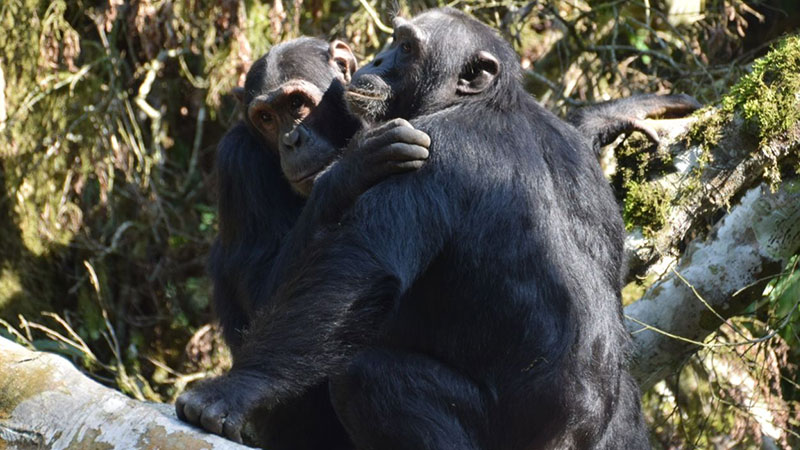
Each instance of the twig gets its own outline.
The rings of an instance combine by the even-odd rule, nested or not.
[[[382,31],[388,34],[393,34],[393,29],[384,24],[383,24],[374,8],[365,0],[359,0],[361,4],[373,20],[378,28]]]

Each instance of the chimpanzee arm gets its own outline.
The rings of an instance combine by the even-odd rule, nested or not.
[[[244,123],[240,123],[227,132],[218,145],[216,166],[218,183],[219,231],[209,258],[209,268],[214,285],[214,305],[227,343],[232,347],[237,347],[241,341],[241,332],[246,328],[255,309],[264,280],[264,274],[269,273],[282,242],[301,212],[303,199],[292,190],[283,175],[277,154],[267,151],[261,141],[255,137]]]
[[[414,128],[404,119],[395,119],[375,128],[367,130],[355,136],[341,158],[330,166],[314,183],[314,187],[298,221],[284,241],[267,278],[262,299],[269,299],[283,280],[291,265],[304,250],[315,234],[327,227],[335,225],[339,222],[360,195],[376,184],[394,175],[419,169],[427,159],[430,140],[427,134]]]
[[[213,432],[239,440],[242,425],[248,413],[258,406],[269,406],[297,394],[335,371],[376,334],[381,322],[397,300],[442,248],[456,222],[449,197],[445,192],[445,184],[433,179],[434,171],[424,169],[417,172],[380,183],[361,197],[340,227],[319,235],[300,257],[303,265],[296,265],[271,301],[254,321],[235,357],[234,366],[228,374],[201,384],[179,398],[176,407],[180,416]]]
[[[374,184],[392,175],[419,168],[427,157],[429,140],[426,134],[413,128],[407,121],[393,121],[354,138],[342,157],[318,178],[307,206],[298,220],[304,200],[293,192],[283,175],[277,154],[271,151],[242,124],[235,126],[224,137],[218,146],[217,169],[219,188],[219,212],[220,232],[211,251],[209,266],[214,282],[215,307],[227,342],[233,349],[240,344],[242,331],[247,328],[253,315],[274,290],[275,280],[281,280],[288,263],[303,249],[315,231],[328,224],[337,222],[358,196]]]

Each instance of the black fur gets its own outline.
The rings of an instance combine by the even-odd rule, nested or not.
[[[235,361],[239,359],[243,333],[249,326],[256,312],[269,297],[267,285],[285,269],[279,261],[302,249],[315,229],[327,223],[334,223],[357,195],[387,176],[419,167],[427,152],[407,143],[419,141],[421,133],[407,126],[395,126],[384,133],[365,134],[354,139],[343,158],[336,160],[361,125],[344,107],[342,74],[338,65],[332,63],[328,43],[317,39],[302,38],[278,46],[254,64],[248,75],[245,91],[240,94],[245,111],[261,96],[298,79],[311,82],[325,94],[299,125],[292,121],[270,134],[254,124],[249,116],[230,130],[218,145],[217,172],[219,184],[219,234],[212,248],[209,265],[214,287],[214,304],[227,342],[233,351]],[[255,443],[274,449],[325,449],[348,448],[350,444],[331,407],[326,380],[322,381],[275,408],[261,412],[254,422]],[[284,154],[299,162],[290,168],[299,173],[317,167],[327,168],[313,182],[319,187],[312,192],[305,209],[306,200],[300,191],[303,185],[295,186],[286,179]],[[283,148],[279,142],[281,133],[291,132],[296,126],[305,126],[309,138],[290,148]],[[290,232],[294,233],[293,247],[283,246]],[[286,107],[276,100],[275,116],[280,115]]]
[[[575,126],[582,134],[590,139],[593,150],[598,154],[603,146],[610,144],[621,134],[636,131],[642,131],[652,140],[658,141],[655,131],[648,127],[642,120],[649,117],[662,116],[671,117],[685,115],[697,109],[701,106],[694,98],[685,94],[666,95],[640,94],[629,97],[593,104],[571,111],[566,119]]]
[[[510,47],[485,26],[449,9],[429,12],[408,23],[400,20],[395,28],[401,31],[392,47],[355,75],[351,98],[355,107],[375,122],[401,116],[432,136],[431,159],[420,171],[387,179],[368,190],[339,221],[298,219],[303,231],[285,235],[279,264],[288,276],[269,276],[256,288],[246,286],[257,314],[235,350],[233,371],[183,395],[177,405],[180,416],[239,441],[246,416],[256,409],[275,411],[331,379],[333,406],[358,448],[458,448],[503,449],[566,448],[647,448],[647,439],[639,408],[638,390],[625,368],[629,338],[622,324],[619,294],[623,236],[618,208],[583,138],[571,127],[542,108],[520,87],[518,62]],[[398,52],[406,37],[401,30],[421,32],[416,63],[405,62]],[[311,197],[329,195],[336,183],[323,188],[316,184]],[[244,271],[257,279],[262,267],[256,264]],[[368,94],[387,94],[381,103],[370,102]],[[286,210],[298,215],[290,201]],[[271,297],[278,280],[284,281]]]

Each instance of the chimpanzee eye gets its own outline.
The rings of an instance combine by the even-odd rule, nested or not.
[[[300,95],[295,94],[290,97],[290,107],[294,110],[296,110],[300,108],[304,104],[303,100]]]
[[[407,54],[411,52],[412,51],[412,47],[410,43],[406,42],[405,41],[402,45],[401,43],[401,50],[402,52]]]
[[[270,114],[263,112],[262,112],[259,117],[262,122],[267,123],[271,122],[272,121],[272,117]]]

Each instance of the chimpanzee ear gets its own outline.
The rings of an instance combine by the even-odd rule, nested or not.
[[[237,86],[232,89],[232,93],[239,103],[243,105],[245,104],[245,89],[242,87]]]
[[[335,63],[344,76],[345,82],[349,83],[351,76],[357,69],[357,61],[350,48],[346,43],[340,40],[335,40],[331,42],[329,50],[331,61]]]
[[[471,95],[480,93],[488,87],[500,72],[500,63],[491,53],[484,51],[479,51],[472,57],[462,70],[457,83],[457,93],[464,95]]]

